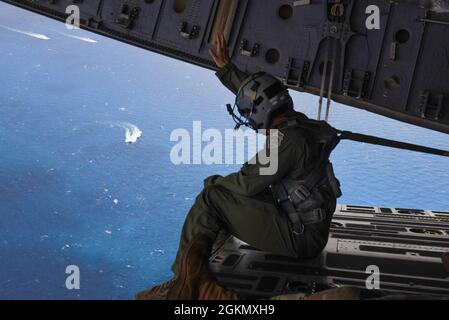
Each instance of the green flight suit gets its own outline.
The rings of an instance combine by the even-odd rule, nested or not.
[[[177,258],[172,268],[173,272],[177,273],[181,253],[185,245],[198,233],[204,233],[215,239],[221,231],[232,235],[258,249],[280,255],[298,258],[312,258],[318,255],[327,244],[331,219],[335,209],[336,201],[330,188],[325,185],[321,187],[329,205],[326,211],[327,218],[324,222],[306,226],[304,234],[300,236],[294,235],[292,231],[292,223],[275,201],[269,186],[287,177],[300,178],[305,176],[319,157],[318,151],[305,138],[301,131],[295,128],[280,129],[284,139],[279,139],[278,158],[278,171],[273,175],[260,175],[260,170],[263,166],[258,160],[256,164],[245,164],[239,172],[225,177],[213,176],[205,180],[204,189],[197,198],[195,203],[188,214],[182,231]],[[234,93],[238,92],[241,82],[249,76],[238,69],[231,63],[217,73],[218,78]],[[286,115],[289,120],[300,117],[307,118],[303,114],[292,111]]]

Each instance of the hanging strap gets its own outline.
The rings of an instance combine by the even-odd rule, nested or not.
[[[337,47],[336,40],[332,40],[332,44],[331,65],[331,72],[330,76],[329,83],[328,93],[326,110],[325,117],[325,122],[329,123],[329,119],[330,111],[332,100],[334,82],[335,74],[335,70],[337,51]]]
[[[321,119],[322,111],[324,96],[327,77],[327,73],[329,61],[330,49],[332,41],[330,37],[327,37],[325,41],[326,41],[325,58],[322,76],[320,90],[320,96],[318,109],[318,113],[317,120],[320,121]]]

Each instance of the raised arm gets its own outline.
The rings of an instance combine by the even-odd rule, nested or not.
[[[229,90],[236,95],[242,83],[249,75],[244,72],[240,70],[232,63],[224,36],[221,34],[217,36],[215,42],[216,46],[215,49],[210,49],[209,52],[211,56],[216,64],[220,69],[216,74],[220,80]]]

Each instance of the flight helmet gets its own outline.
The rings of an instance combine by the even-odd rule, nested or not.
[[[289,110],[293,110],[293,101],[286,87],[276,78],[264,72],[259,72],[244,80],[236,96],[234,107],[228,106],[228,110],[237,125],[236,130],[242,126],[246,126],[255,130],[270,129],[273,118]],[[237,110],[239,114],[236,114],[236,108]]]

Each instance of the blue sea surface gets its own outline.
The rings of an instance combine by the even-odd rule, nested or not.
[[[0,3],[0,299],[132,299],[136,292],[166,280],[171,276],[170,267],[176,253],[180,231],[186,215],[207,176],[235,172],[240,166],[172,165],[170,152],[175,143],[169,140],[172,131],[181,127],[191,131],[193,120],[202,121],[203,129],[216,128],[222,131],[234,127],[223,106],[235,99],[215,78],[213,72],[83,31],[67,31],[64,24]],[[439,157],[344,141],[332,156],[344,193],[340,203],[449,211],[449,160]],[[448,135],[409,125],[343,105],[333,104],[330,123],[339,128],[449,150]],[[318,97],[292,92],[297,110],[316,118]],[[66,290],[67,265],[78,265],[81,273],[81,290]],[[144,133],[135,145],[125,143],[124,123],[134,124]],[[45,40],[35,34],[41,34],[51,39]],[[75,35],[84,39],[67,36]]]

